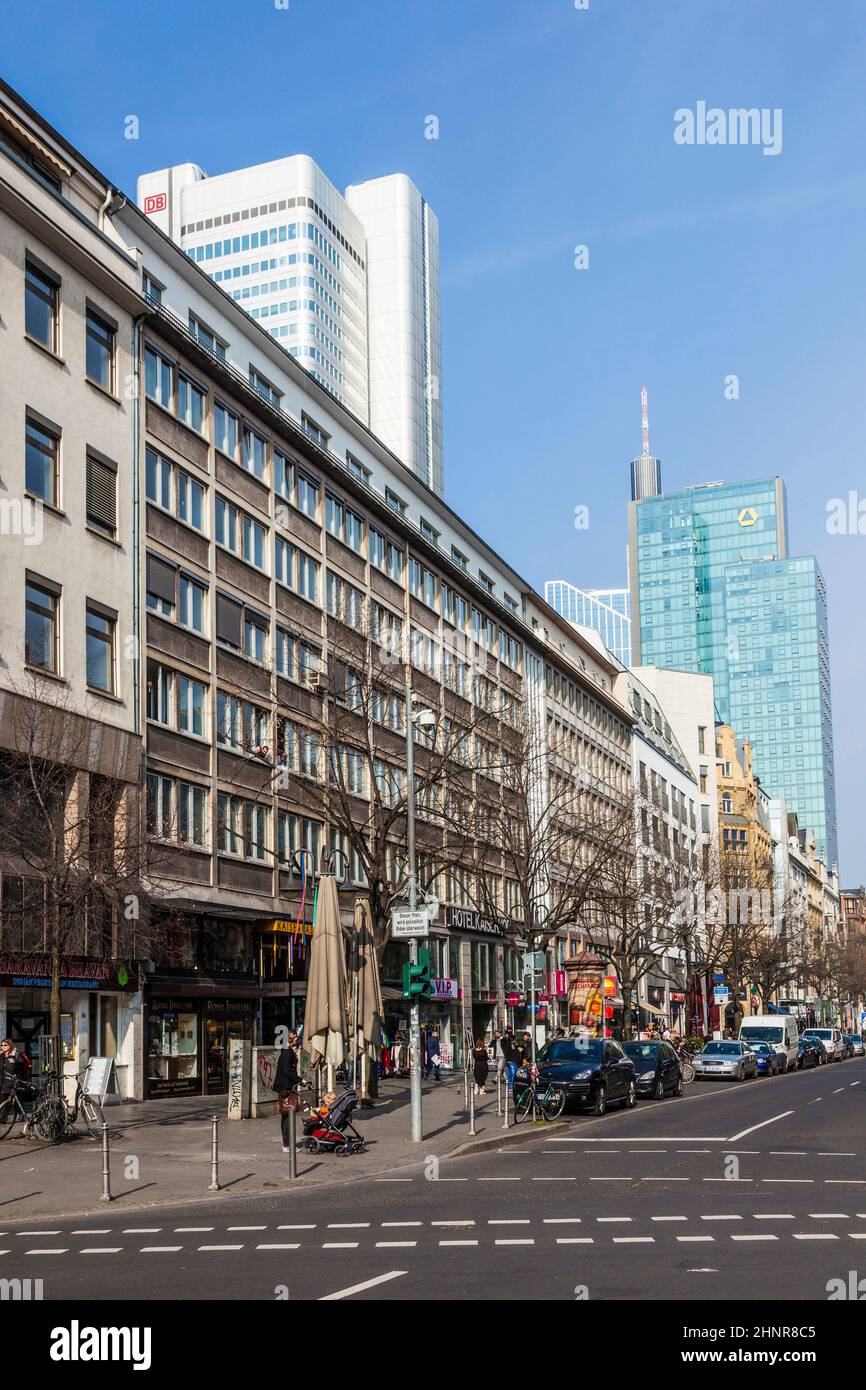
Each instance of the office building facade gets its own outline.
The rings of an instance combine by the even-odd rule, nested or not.
[[[426,202],[406,175],[394,175],[351,186],[344,197],[309,156],[298,155],[211,177],[191,162],[140,176],[137,195],[141,209],[318,381],[440,496],[443,490],[438,221]],[[226,349],[209,324],[189,324],[218,355]]]
[[[823,581],[814,559],[789,559],[786,497],[781,479],[773,478],[741,483],[712,483],[629,504],[629,572],[632,601],[632,644],[635,664],[669,667],[712,674],[717,718],[751,741],[758,775],[774,795],[782,796],[815,835],[818,854],[831,865],[836,862],[837,844],[826,599]]]
[[[632,665],[631,634],[631,602],[629,589],[599,589],[585,590],[560,579],[545,582],[545,598],[550,606],[572,624],[592,628],[598,632],[609,651],[626,666]]]

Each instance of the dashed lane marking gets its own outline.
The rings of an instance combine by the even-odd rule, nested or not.
[[[590,1244],[594,1244],[594,1238],[586,1237],[561,1237],[556,1239],[556,1245],[566,1245],[579,1244],[583,1245]]]
[[[626,1244],[649,1243],[655,1243],[655,1237],[649,1236],[633,1236],[628,1237],[612,1237],[613,1244]]]
[[[746,1242],[778,1241],[780,1237],[771,1233],[760,1233],[756,1234],[732,1234],[731,1238],[733,1241]]]
[[[35,1249],[31,1249],[24,1252],[27,1256],[36,1255],[60,1255],[68,1253],[68,1248],[52,1248],[42,1247]]]
[[[91,1247],[89,1248],[82,1248],[78,1253],[82,1255],[94,1255],[120,1253],[123,1247]]]
[[[527,1245],[534,1246],[535,1242],[534,1238],[508,1238],[506,1239],[496,1239],[493,1243],[497,1246],[525,1246]]]
[[[837,1240],[840,1238],[834,1233],[794,1233],[793,1238],[796,1240]]]
[[[674,1237],[678,1243],[715,1243],[715,1237],[710,1235],[682,1235]]]
[[[295,1250],[300,1248],[300,1243],[261,1243],[256,1246],[256,1250],[266,1250],[270,1251],[277,1250]]]
[[[321,1249],[357,1249],[359,1243],[357,1242],[323,1242]]]
[[[180,1245],[167,1245],[163,1246],[151,1246],[141,1247],[139,1253],[175,1253],[180,1251],[184,1248]]]
[[[244,1248],[243,1244],[207,1244],[198,1246],[198,1252],[219,1252],[238,1251]]]

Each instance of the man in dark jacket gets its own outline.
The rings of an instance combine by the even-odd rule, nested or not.
[[[514,1037],[512,1030],[508,1028],[502,1040],[502,1051],[505,1058],[507,1074],[507,1084],[509,1089],[513,1089],[517,1069],[522,1059],[522,1052]]]
[[[298,1071],[297,1038],[296,1033],[289,1033],[288,1046],[281,1049],[273,1082],[273,1089],[281,1098],[295,1092],[300,1080]],[[290,1152],[289,1114],[281,1114],[281,1132],[284,1152]]]
[[[438,1028],[433,1027],[427,1035],[425,1047],[425,1078],[429,1079],[432,1072],[436,1081],[441,1082],[440,1066],[441,1062],[440,1042]]]

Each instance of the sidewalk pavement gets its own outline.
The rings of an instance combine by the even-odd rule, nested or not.
[[[462,1150],[469,1144],[484,1150],[509,1139],[497,1114],[496,1082],[476,1104],[477,1139],[470,1138],[462,1073],[423,1083],[424,1142],[414,1145],[410,1138],[409,1080],[393,1078],[380,1081],[380,1097],[371,1108],[357,1108],[352,1119],[368,1145],[367,1153],[352,1156],[312,1155],[299,1148],[297,1184],[288,1179],[289,1155],[282,1152],[279,1117],[229,1122],[226,1115],[226,1097],[176,1098],[107,1106],[104,1113],[109,1127],[112,1204],[101,1202],[101,1143],[84,1136],[51,1147],[16,1138],[0,1143],[0,1224],[28,1218],[126,1210],[220,1198],[210,1191],[212,1115],[219,1116],[219,1182],[222,1196],[276,1195],[281,1190],[349,1183]],[[521,1141],[531,1126],[521,1126]]]

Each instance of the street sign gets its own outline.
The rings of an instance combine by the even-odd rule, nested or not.
[[[396,909],[392,911],[391,922],[391,939],[402,939],[423,938],[429,936],[430,920],[426,907],[419,909]]]
[[[522,956],[522,968],[524,989],[528,992],[532,990],[533,974],[536,992],[546,985],[546,958],[544,952],[525,952]]]

